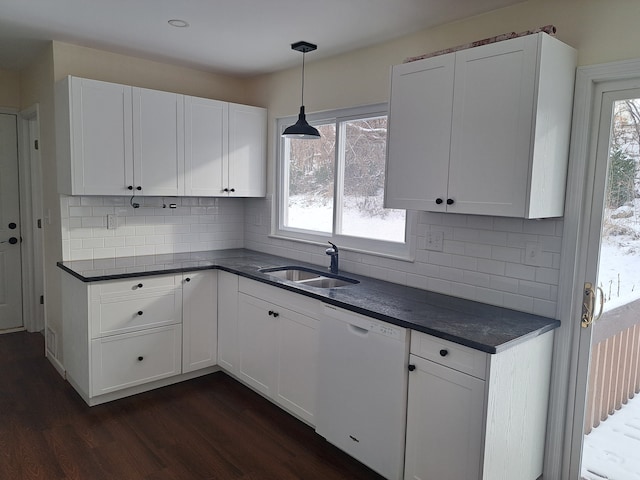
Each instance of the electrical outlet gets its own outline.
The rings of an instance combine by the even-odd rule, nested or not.
[[[525,259],[524,263],[527,265],[536,266],[540,266],[541,258],[542,254],[541,247],[540,243],[534,242],[527,242],[525,248]]]
[[[114,214],[108,214],[107,217],[107,229],[116,229],[117,227],[117,216]]]
[[[425,239],[426,241],[426,249],[434,251],[443,251],[443,244],[444,232],[435,231],[433,232],[427,232]]]

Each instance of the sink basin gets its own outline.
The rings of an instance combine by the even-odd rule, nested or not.
[[[276,277],[280,279],[318,288],[335,288],[359,283],[360,281],[339,275],[334,275],[327,272],[320,271],[304,267],[285,266],[260,269],[260,272]]]

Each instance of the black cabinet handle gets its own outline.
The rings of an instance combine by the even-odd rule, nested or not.
[[[8,224],[8,228],[14,230],[12,229],[16,229],[17,226],[16,223],[12,222]]]
[[[133,190],[134,187],[131,185],[130,185],[126,188],[129,190]]]
[[[229,192],[229,189],[228,188],[224,188],[223,191],[224,192]]]
[[[443,357],[447,356],[449,352],[445,349],[441,349],[439,352],[439,354]]]
[[[138,356],[137,359],[139,362],[143,361],[144,359],[144,357],[142,356]]]
[[[279,315],[279,313],[272,310],[269,310],[268,313],[269,315],[275,317],[273,318],[277,318]]]
[[[435,203],[439,205],[443,203],[443,199],[441,198],[437,198],[435,201]]]
[[[413,371],[416,369],[416,366],[412,364],[409,364],[408,366],[408,370],[412,372]]]
[[[137,286],[137,288],[143,288],[143,284],[142,283],[138,283]]]
[[[142,316],[143,315],[143,311],[138,311],[137,314],[138,316]]]
[[[449,199],[448,198],[446,202],[447,204],[448,205],[452,205],[454,204],[454,200],[450,198]]]
[[[141,186],[137,186],[136,189],[136,190],[141,191],[142,189],[142,187]]]
[[[191,281],[190,277],[189,277],[185,278],[186,283],[187,282],[190,282]]]
[[[231,188],[230,191],[231,192],[235,192],[235,188]]]

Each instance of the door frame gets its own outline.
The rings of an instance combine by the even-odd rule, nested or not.
[[[0,108],[0,114],[15,115],[17,130],[18,164],[21,235],[23,240],[21,244],[22,296],[23,328],[31,332],[42,331],[45,327],[45,312],[44,305],[40,303],[40,296],[44,294],[44,252],[43,230],[37,227],[37,219],[42,219],[42,189],[41,160],[39,150],[32,149],[30,145],[30,137],[39,138],[39,108],[37,104],[22,111],[8,108]]]
[[[587,238],[583,236],[586,214],[590,214],[592,202],[593,186],[587,184],[595,166],[596,149],[602,102],[602,94],[607,88],[616,89],[614,84],[624,80],[636,83],[628,88],[640,87],[640,59],[581,67],[577,68],[574,101],[574,107],[571,138],[561,257],[557,317],[563,322],[555,335],[552,380],[545,453],[544,478],[574,480],[579,478],[580,456],[582,441],[582,420],[578,426],[576,419],[584,417],[588,363],[579,364],[579,353],[581,335],[580,318],[582,297],[575,293],[582,290],[586,272]]]

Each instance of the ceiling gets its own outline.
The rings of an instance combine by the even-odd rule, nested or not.
[[[0,0],[0,68],[14,70],[26,67],[49,40],[54,40],[221,73],[245,76],[271,72],[299,65],[300,53],[291,50],[290,44],[300,40],[316,43],[319,50],[308,54],[316,59],[334,55],[390,40],[414,32],[517,3],[521,0]],[[168,24],[169,19],[180,19],[189,23],[189,28],[176,28]]]

